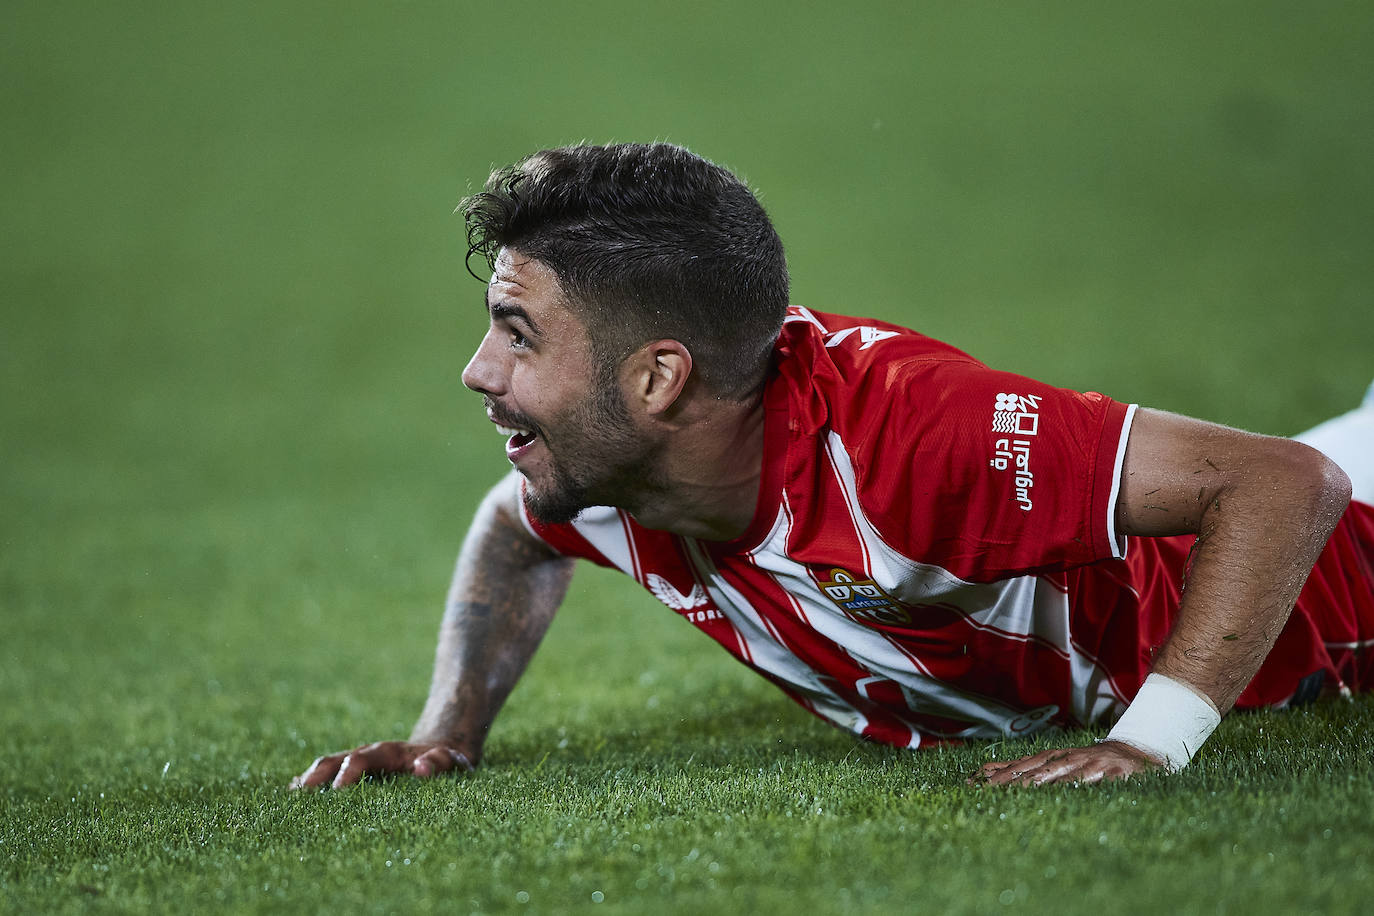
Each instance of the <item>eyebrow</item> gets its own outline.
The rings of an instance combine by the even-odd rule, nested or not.
[[[516,304],[504,301],[493,302],[487,302],[487,310],[493,319],[499,318],[504,319],[518,318],[525,323],[533,334],[542,336],[542,332],[537,323],[532,319],[524,308]]]

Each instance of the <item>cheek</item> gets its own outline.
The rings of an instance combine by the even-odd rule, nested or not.
[[[579,401],[578,397],[566,375],[557,371],[530,365],[518,365],[511,376],[511,390],[517,409],[542,423],[558,421],[566,417]]]
[[[514,363],[510,376],[510,390],[519,407],[527,410],[540,403],[547,395],[549,381],[538,365],[530,361],[517,359]]]

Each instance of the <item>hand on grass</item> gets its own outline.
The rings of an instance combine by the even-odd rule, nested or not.
[[[368,775],[410,774],[422,778],[429,778],[439,774],[456,770],[471,771],[474,767],[466,755],[446,745],[397,741],[375,742],[344,752],[318,757],[303,774],[293,779],[289,787],[295,789],[328,786],[336,789],[355,784]]]
[[[1052,783],[1088,784],[1118,779],[1125,779],[1137,773],[1150,771],[1163,765],[1161,761],[1130,745],[1116,741],[1104,741],[1087,747],[1046,750],[1031,756],[1011,761],[995,761],[984,764],[976,775],[968,780],[969,784],[1036,786]]]

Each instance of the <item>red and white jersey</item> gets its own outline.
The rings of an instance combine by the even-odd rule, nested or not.
[[[1150,669],[1150,651],[1161,643],[1175,611],[1188,542],[1178,538],[1133,541],[1130,559],[1113,526],[1120,471],[1134,408],[1097,394],[1058,389],[1021,376],[994,371],[953,347],[897,325],[791,308],[775,348],[775,370],[766,388],[763,478],[753,523],[730,543],[696,540],[642,527],[623,510],[594,507],[566,525],[548,525],[524,515],[530,530],[559,552],[619,569],[816,715],[873,740],[907,747],[1033,732],[1048,725],[1103,725],[1119,715]],[[1296,678],[1322,668],[1318,642],[1298,634]],[[1254,702],[1279,703],[1294,690],[1286,675]]]

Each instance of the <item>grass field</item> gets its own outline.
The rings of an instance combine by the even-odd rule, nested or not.
[[[942,4],[589,3],[508,10],[460,3],[333,4],[288,0],[256,4],[8,2],[0,35],[0,241],[0,908],[8,911],[681,912],[1367,913],[1374,898],[1374,702],[1324,703],[1307,712],[1230,718],[1185,774],[1092,789],[998,792],[963,785],[981,759],[1030,745],[910,754],[860,744],[812,719],[624,580],[587,569],[493,733],[484,769],[460,780],[373,783],[345,793],[291,794],[284,785],[319,753],[407,733],[424,697],[447,573],[478,495],[503,472],[502,447],[457,376],[483,325],[479,285],[463,272],[454,206],[493,167],[538,147],[584,139],[672,139],[739,170],[759,189],[787,244],[797,303],[915,325],[1003,368],[1254,429],[1289,434],[1354,405],[1374,374],[1374,12],[1366,3]]]

